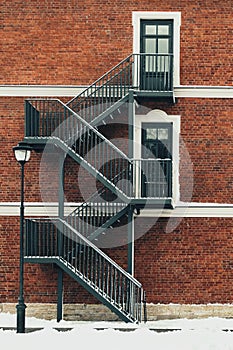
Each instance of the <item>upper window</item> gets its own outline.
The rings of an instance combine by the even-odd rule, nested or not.
[[[141,90],[168,91],[173,91],[173,21],[149,20],[141,20],[140,31],[140,53],[142,54],[141,59],[141,75],[140,79],[141,83]]]
[[[159,77],[159,82],[163,81],[161,78],[162,74],[159,73],[159,71],[166,75],[172,64],[172,76],[171,83],[175,86],[180,85],[180,36],[181,14],[180,12],[144,12],[136,11],[132,13],[134,37],[133,38],[133,52],[137,54],[142,53],[149,55],[147,59],[143,60],[145,77],[141,76],[141,81],[148,76],[151,70],[155,70],[155,64]],[[161,58],[152,58],[154,54],[161,55]],[[173,62],[168,58],[171,53],[173,56]],[[169,77],[167,76],[169,84],[170,82]],[[156,83],[155,79],[152,80]],[[165,78],[165,84],[167,81]],[[151,53],[151,58],[149,57]],[[166,89],[165,85],[164,89]]]

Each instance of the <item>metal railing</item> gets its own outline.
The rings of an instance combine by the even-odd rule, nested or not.
[[[65,267],[73,272],[80,280],[84,281],[87,288],[101,296],[108,304],[110,308],[114,306],[122,315],[127,317],[130,322],[140,322],[142,317],[142,310],[143,290],[141,284],[104,253],[73,228],[66,222],[59,219],[55,218],[50,221],[41,217],[40,219],[26,219],[25,224],[25,258],[50,259],[48,258],[58,259]]]
[[[133,182],[134,184],[136,197],[143,198],[172,198],[172,159],[168,158],[164,159],[156,158],[158,159],[152,158],[154,159],[136,159],[132,160],[134,167],[134,178]]]
[[[69,101],[67,105],[84,119],[90,123],[91,123],[100,115],[108,110],[118,101],[125,97],[128,93],[130,89],[140,90],[154,92],[172,92],[173,88],[173,54],[151,54],[139,53],[137,54],[132,54],[115,66],[78,95]]]
[[[59,137],[63,140],[65,136],[64,132],[68,133],[72,131],[69,130],[71,129],[65,130],[64,125],[66,122],[69,127],[69,117],[72,116],[72,112],[67,110],[64,104],[58,99],[34,99],[25,100],[25,137],[35,137],[39,138],[44,137],[49,137],[55,135]]]
[[[108,222],[112,219],[124,209],[125,209],[127,205],[120,203],[110,203],[106,201],[98,202],[88,202],[84,203],[75,211],[70,216],[66,218],[66,221],[73,227],[80,232],[83,236],[88,238],[88,239],[92,238],[94,232],[98,229],[103,228],[108,229]]]
[[[147,54],[141,53],[139,54],[134,54],[134,62],[132,76],[133,74],[133,88],[137,90],[153,92],[162,93],[169,92],[173,92],[173,54]]]
[[[67,104],[71,109],[77,113],[84,119],[90,123],[97,117],[114,105],[118,101],[127,95],[132,84],[132,68],[134,61],[134,56],[130,55],[106,73],[78,95],[69,101]]]

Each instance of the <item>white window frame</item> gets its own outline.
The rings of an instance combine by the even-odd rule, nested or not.
[[[174,25],[173,32],[173,40],[174,62],[173,85],[176,86],[180,86],[180,36],[181,16],[181,12],[146,12],[132,11],[133,37],[133,53],[137,54],[140,53],[140,20],[173,20]]]
[[[175,207],[179,203],[180,199],[179,173],[179,150],[180,128],[180,115],[168,115],[163,110],[154,109],[156,110],[151,110],[148,114],[144,115],[135,115],[134,126],[134,136],[133,159],[141,159],[141,145],[142,127],[142,123],[172,123],[172,165],[173,163],[172,170],[172,206]],[[137,176],[136,181],[136,188],[139,192],[140,184],[140,180]],[[136,196],[140,196],[141,193],[136,193]]]

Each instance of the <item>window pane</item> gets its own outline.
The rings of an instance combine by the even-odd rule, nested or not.
[[[146,56],[145,61],[146,59],[145,66],[145,71],[148,72],[154,72],[155,70],[156,64],[156,60],[154,56],[152,55],[148,55],[150,56]],[[150,54],[150,53],[152,54],[156,53],[156,40],[152,38],[146,38],[145,45],[145,53]]]
[[[167,25],[159,25],[158,28],[158,35],[169,35],[169,26]]]
[[[154,139],[154,141],[157,137],[157,128],[149,128],[151,129],[146,129],[146,137],[147,141],[149,139]]]
[[[167,39],[158,39],[158,53],[169,53],[169,40]]]
[[[168,138],[168,129],[166,128],[162,128],[164,129],[158,129],[158,139],[161,140],[167,140]]]
[[[156,40],[152,38],[146,38],[145,45],[145,52],[148,53],[156,53]]]
[[[145,32],[146,35],[156,35],[156,26],[154,25],[146,25]]]

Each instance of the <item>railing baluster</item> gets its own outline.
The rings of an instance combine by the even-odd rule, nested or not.
[[[101,288],[104,295],[105,293],[105,261],[106,260],[102,259],[101,274]]]
[[[89,253],[90,248],[87,244],[86,248],[87,252],[86,257],[86,265],[85,263],[86,271],[86,277],[89,281],[88,271],[89,273],[89,265],[90,251]]]

